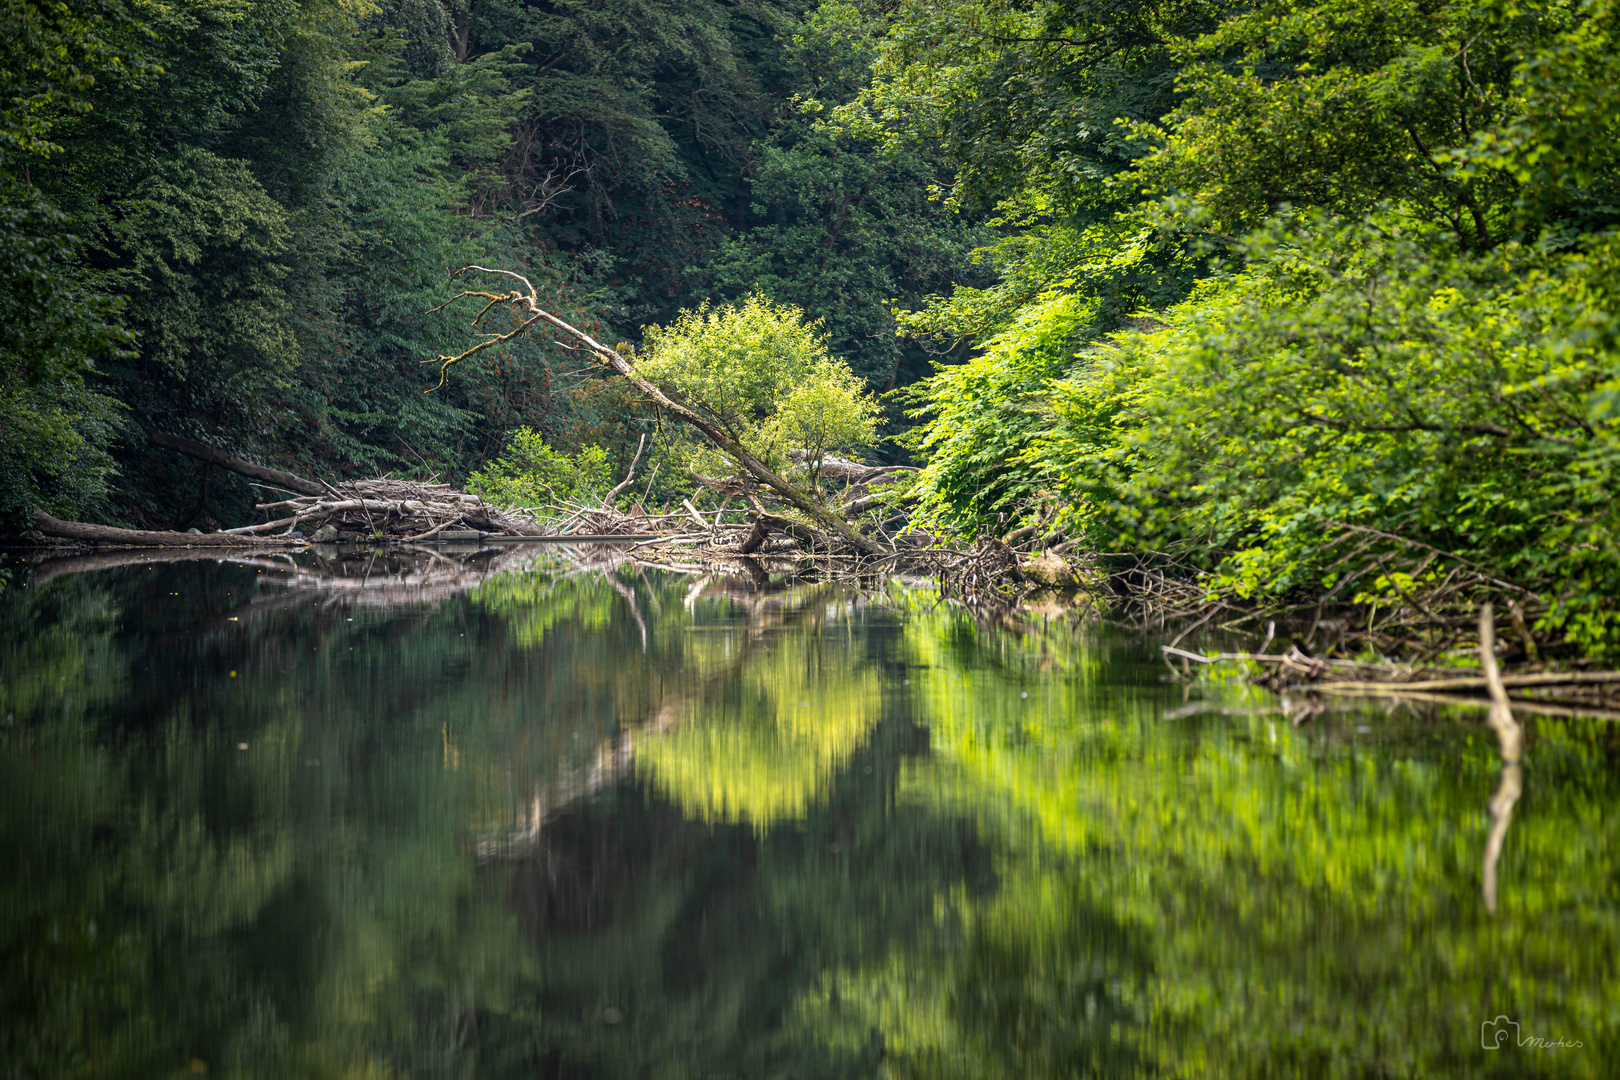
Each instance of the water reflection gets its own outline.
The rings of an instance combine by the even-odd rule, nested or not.
[[[1465,712],[1315,712],[1298,728],[1242,687],[1166,685],[1152,645],[1090,623],[1024,634],[986,631],[927,593],[891,583],[864,592],[761,565],[737,576],[635,568],[614,551],[346,551],[286,559],[9,564],[0,603],[0,1059],[8,1076],[294,1075],[627,1077],[1604,1075],[1617,1047],[1616,735],[1603,721],[1531,719],[1511,798],[1492,734]],[[1582,1040],[1583,1049],[1483,1051],[1478,1024],[1501,1013],[1536,1035]]]
[[[1493,913],[1497,910],[1498,865],[1514,809],[1523,791],[1522,766],[1516,761],[1503,763],[1500,784],[1490,800],[1491,827],[1486,846],[1483,864],[1482,893],[1487,910]]]

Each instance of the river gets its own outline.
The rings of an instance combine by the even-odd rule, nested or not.
[[[455,553],[4,564],[0,597],[0,1077],[540,1077],[553,1078],[1614,1076],[1620,1046],[1620,742],[1613,721],[1528,717],[1522,796],[1492,819],[1503,768],[1481,712],[1433,707],[1305,707],[1227,680],[1181,684],[1158,656],[1160,636],[1054,610],[1023,627],[990,626],[917,582],[815,582],[765,570],[734,578],[538,550],[496,559]],[[1504,828],[1494,912],[1483,892],[1483,860],[1493,824]]]

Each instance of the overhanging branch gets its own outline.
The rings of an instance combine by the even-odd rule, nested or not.
[[[855,548],[867,554],[886,554],[885,548],[856,530],[850,523],[821,505],[812,495],[781,477],[766,463],[697,411],[676,401],[639,374],[629,358],[540,307],[536,289],[526,277],[514,271],[470,265],[451,275],[457,279],[469,271],[509,278],[522,286],[505,294],[466,289],[434,311],[472,295],[490,300],[479,313],[478,320],[494,305],[508,302],[526,316],[515,328],[504,334],[487,336],[485,340],[458,355],[439,359],[441,379],[435,390],[444,385],[449,367],[466,357],[515,339],[543,321],[581,342],[596,360],[631,383],[667,412],[698,430],[704,437],[742,466],[744,470],[790,505]]]

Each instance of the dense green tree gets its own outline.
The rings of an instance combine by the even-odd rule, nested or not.
[[[1125,176],[1148,148],[1130,126],[1155,123],[1173,110],[1183,96],[1177,81],[1184,64],[1177,56],[1177,43],[1215,28],[1227,6],[1207,0],[1159,0],[1089,4],[1060,0],[955,0],[949,3],[902,3],[893,16],[869,91],[858,107],[892,124],[915,128],[939,139],[951,168],[950,195],[961,204],[992,208],[1026,191],[1045,192],[1058,214],[1102,215],[1132,203],[1135,185]]]
[[[461,476],[501,451],[509,432],[527,426],[570,452],[598,443],[622,460],[646,426],[645,407],[592,377],[554,343],[536,338],[485,356],[431,395],[420,365],[456,348],[458,318],[435,309],[446,270],[472,262],[525,266],[552,308],[600,334],[627,336],[714,295],[731,298],[756,287],[827,318],[835,347],[875,389],[907,381],[922,368],[922,350],[897,347],[890,305],[916,302],[962,276],[970,235],[927,191],[943,177],[926,143],[822,122],[812,108],[847,103],[864,84],[882,14],[843,5],[588,3],[291,0],[184,0],[178,4],[21,4],[16,15],[32,32],[8,41],[4,210],[17,253],[6,332],[49,349],[17,347],[7,395],[8,521],[20,526],[30,505],[164,528],[243,521],[254,497],[247,485],[146,445],[144,430],[164,430],[317,476],[400,470]]]
[[[783,107],[783,116],[760,146],[760,158],[750,191],[747,223],[728,241],[709,273],[715,287],[732,296],[752,290],[801,307],[825,320],[833,347],[876,390],[912,382],[927,369],[928,354],[918,340],[897,337],[893,307],[911,308],[959,283],[974,283],[971,249],[994,240],[993,231],[969,226],[974,219],[944,204],[939,189],[950,178],[935,141],[889,130],[863,114],[839,111],[859,97],[868,81],[889,14],[875,7],[837,1],[811,10],[795,28],[787,61],[801,88]]]
[[[973,530],[1053,513],[1104,550],[1175,551],[1211,572],[1210,587],[1242,595],[1326,592],[1344,601],[1397,603],[1450,573],[1538,600],[1546,622],[1586,649],[1613,650],[1615,639],[1611,385],[1617,360],[1610,294],[1614,280],[1614,15],[1611,3],[1517,7],[1461,2],[1423,9],[1386,5],[1269,3],[1237,11],[1188,11],[1144,39],[1117,40],[1131,20],[1108,18],[1105,57],[1062,9],[941,8],[932,36],[893,32],[870,101],[953,133],[960,199],[1000,196],[1017,235],[1000,246],[1002,281],[986,290],[963,289],[902,320],[909,329],[971,344],[976,355],[918,385],[923,512],[942,526]],[[970,141],[966,133],[998,131],[977,110],[998,107],[1017,117],[1031,80],[1069,95],[1073,110],[1051,109],[1078,142],[1036,138],[1034,125]],[[1161,97],[1093,98],[1094,86],[1121,87],[1115,60],[1132,54]],[[1110,105],[1112,166],[1077,116],[1100,101]],[[1064,81],[1040,82],[1042,50],[1073,51]],[[971,45],[966,61],[949,68],[940,41]],[[990,81],[1010,63],[1030,78]]]
[[[15,0],[0,9],[8,29],[0,46],[0,530],[26,526],[30,509],[38,504],[71,515],[95,507],[105,495],[114,464],[108,450],[120,422],[117,402],[86,385],[85,378],[97,361],[117,358],[129,340],[118,324],[116,300],[102,294],[87,281],[78,264],[83,242],[69,217],[49,203],[33,181],[62,151],[61,130],[91,107],[88,98],[97,81],[130,69],[114,48],[115,39],[132,29],[126,7],[118,3],[44,4]]]
[[[507,142],[501,131],[523,100],[503,79],[513,50],[413,77],[401,67],[408,21],[397,12],[369,13],[338,4],[196,4],[164,8],[145,32],[126,29],[119,43],[133,59],[85,95],[85,115],[63,128],[63,152],[39,178],[45,191],[92,239],[85,267],[100,290],[127,295],[125,323],[134,334],[135,350],[102,365],[102,385],[132,410],[123,462],[131,491],[119,502],[123,514],[146,522],[187,525],[203,516],[243,518],[253,497],[245,485],[209,478],[192,465],[144,447],[140,429],[153,426],[326,475],[408,465],[456,468],[481,449],[478,422],[511,422],[472,395],[423,400],[418,366],[449,334],[446,319],[424,317],[444,269],[498,242],[489,224],[469,220],[463,207]]]
[[[829,353],[824,333],[799,310],[753,295],[740,304],[684,312],[670,327],[648,327],[645,353],[636,361],[639,373],[676,400],[698,411],[724,434],[778,472],[786,471],[798,450],[814,484],[827,455],[870,447],[875,441],[877,404],[847,363]],[[722,476],[744,475],[744,467],[701,439],[688,445],[688,467]]]
[[[503,164],[504,185],[486,196],[488,210],[518,220],[538,245],[590,260],[613,291],[613,321],[628,328],[667,317],[693,297],[687,267],[706,264],[735,222],[751,167],[751,144],[769,129],[783,66],[776,37],[796,5],[778,2],[749,5],[632,0],[534,3],[523,0],[478,0],[458,9],[456,46],[465,58],[520,42],[528,49],[516,83],[531,94],[511,132],[513,144]]]

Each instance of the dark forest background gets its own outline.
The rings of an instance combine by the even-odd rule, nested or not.
[[[451,293],[446,272],[471,262],[524,270],[559,314],[609,339],[629,339],[705,299],[725,300],[755,289],[821,318],[834,350],[878,391],[926,374],[930,353],[895,336],[893,313],[974,275],[968,254],[990,234],[930,195],[949,177],[936,146],[843,131],[817,119],[862,91],[885,23],[881,12],[805,2],[429,0],[189,0],[74,3],[6,3],[6,109],[3,120],[4,393],[0,393],[0,510],[15,527],[32,504],[86,519],[181,529],[247,521],[253,494],[237,477],[146,443],[151,428],[311,476],[345,478],[388,471],[458,480],[501,451],[511,431],[529,426],[565,452],[596,442],[618,453],[653,421],[643,407],[577,357],[538,337],[479,360],[437,394],[423,363],[472,341],[467,314],[427,314]]]

